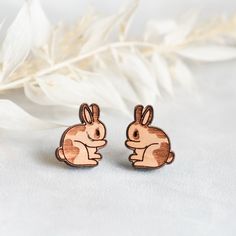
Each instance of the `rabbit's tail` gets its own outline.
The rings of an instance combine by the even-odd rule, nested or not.
[[[170,164],[174,161],[175,157],[175,153],[171,151],[169,154],[167,161],[166,159],[166,164]]]
[[[58,160],[63,161],[65,158],[62,148],[63,147],[59,147],[57,148],[55,153]]]

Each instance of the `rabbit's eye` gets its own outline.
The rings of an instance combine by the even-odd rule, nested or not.
[[[135,130],[133,134],[134,139],[139,139],[139,134],[138,130]]]
[[[98,127],[95,131],[95,135],[98,139],[100,136],[100,131]]]

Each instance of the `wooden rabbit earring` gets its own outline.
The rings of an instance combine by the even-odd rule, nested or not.
[[[174,161],[175,156],[174,152],[171,151],[171,147],[169,138],[166,133],[162,130],[158,128],[150,126],[153,119],[153,110],[152,106],[148,106],[144,109],[143,105],[139,105],[135,107],[134,114],[134,121],[128,126],[126,134],[127,135],[127,139],[125,143],[129,149],[133,150],[133,154],[129,155],[129,161],[133,162],[132,163],[133,167],[138,168],[158,168],[171,163]]]
[[[79,112],[79,117],[82,124],[77,124],[72,126],[65,130],[61,138],[60,147],[57,148],[55,153],[58,160],[62,161],[71,166],[78,167],[90,167],[98,165],[98,161],[102,158],[101,154],[97,153],[98,149],[99,149],[105,146],[107,142],[105,139],[106,133],[106,129],[104,124],[99,120],[100,112],[99,106],[95,104],[87,105],[89,104],[81,104]]]

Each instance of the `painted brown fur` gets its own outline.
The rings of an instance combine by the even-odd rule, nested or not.
[[[144,110],[143,106],[139,105],[135,107],[134,116],[134,121],[128,126],[127,131],[127,139],[125,143],[128,148],[133,150],[133,154],[129,156],[129,160],[133,163],[131,164],[136,168],[158,168],[166,164],[169,164],[173,162],[175,155],[171,150],[170,141],[166,133],[162,130],[158,128],[149,126],[153,119],[153,109],[151,106],[147,106]]]
[[[88,107],[88,104],[82,104],[80,108],[79,116],[82,124],[78,124],[68,128],[63,134],[60,142],[60,146],[56,150],[56,156],[58,160],[63,161],[67,164],[73,166],[94,166],[98,165],[98,161],[102,158],[101,154],[97,153],[98,149],[99,149],[105,146],[107,142],[105,139],[106,133],[105,125],[99,120],[100,110],[97,104],[92,104]]]

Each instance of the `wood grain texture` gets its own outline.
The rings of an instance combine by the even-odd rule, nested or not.
[[[127,133],[126,131],[127,139],[125,144],[129,149],[133,150],[133,154],[129,155],[129,160],[135,168],[159,168],[174,161],[175,155],[171,148],[170,139],[164,131],[159,128],[151,126],[150,125],[153,119],[153,110],[152,106],[148,106],[144,109],[142,105],[137,105],[134,110],[134,121],[127,128]]]
[[[90,167],[98,165],[98,161],[102,159],[102,154],[97,153],[99,149],[104,147],[108,143],[105,139],[106,135],[106,129],[104,124],[99,120],[100,112],[99,106],[96,104],[91,104],[90,106],[87,104],[82,104],[79,111],[79,116],[82,124],[77,124],[66,129],[62,135],[60,145],[56,150],[55,154],[57,159],[60,161],[62,161],[71,166],[78,167]]]

